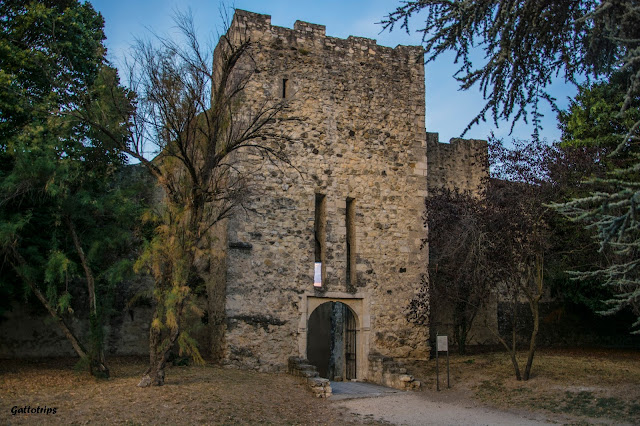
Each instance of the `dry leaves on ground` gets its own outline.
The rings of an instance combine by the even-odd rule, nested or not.
[[[283,374],[271,374],[207,366],[174,367],[169,369],[165,386],[144,389],[135,387],[145,366],[143,359],[125,358],[111,358],[109,364],[113,377],[108,380],[96,380],[83,371],[74,371],[74,361],[69,359],[27,360],[3,360],[0,364],[0,424],[84,424],[88,423],[153,424],[325,424],[363,423],[363,419],[332,407],[328,401],[315,398],[293,377]],[[11,414],[12,407],[56,407],[56,414]]]

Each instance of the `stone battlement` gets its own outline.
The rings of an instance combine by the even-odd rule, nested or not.
[[[487,141],[483,140],[471,139],[452,138],[449,143],[439,142],[438,133],[426,132],[427,151],[428,189],[444,188],[458,189],[475,193],[481,190],[484,182],[488,175]]]
[[[362,56],[396,56],[400,55],[406,59],[423,61],[424,49],[420,46],[407,46],[399,45],[394,48],[377,45],[376,40],[362,37],[350,36],[346,39],[326,36],[326,26],[297,20],[293,29],[271,25],[271,16],[246,11],[237,9],[231,26],[232,30],[245,30],[253,40],[267,38],[278,39],[292,47],[299,48],[310,51],[314,49],[333,50],[341,54],[349,56],[355,55]]]
[[[325,37],[326,35],[326,26],[317,24],[310,23],[298,20],[294,24],[294,30],[304,32],[308,34],[313,34],[314,36]]]
[[[437,146],[441,149],[452,151],[456,151],[461,149],[472,150],[482,150],[486,151],[487,147],[487,141],[478,139],[451,138],[449,142],[443,142],[439,141],[439,133],[435,132],[427,132],[426,135],[427,141],[427,145],[433,147]]]

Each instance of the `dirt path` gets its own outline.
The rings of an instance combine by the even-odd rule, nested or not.
[[[429,392],[408,392],[375,397],[361,398],[336,401],[336,406],[347,409],[353,413],[370,420],[387,422],[397,425],[538,425],[547,425],[551,422],[562,422],[568,420],[556,418],[552,419],[542,414],[525,412],[520,413],[502,411],[481,405],[471,400],[448,396],[442,397],[433,395]],[[452,400],[452,402],[446,401],[444,399]]]

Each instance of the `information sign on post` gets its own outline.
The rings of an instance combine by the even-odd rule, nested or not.
[[[448,338],[446,335],[442,336],[436,335],[436,375],[437,391],[439,391],[439,352],[446,352],[447,362],[447,388],[450,388],[449,361],[448,342]]]
[[[448,338],[445,334],[445,336],[437,336],[437,348],[439,352],[448,352]]]

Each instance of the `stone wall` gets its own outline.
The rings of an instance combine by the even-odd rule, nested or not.
[[[370,374],[367,380],[393,388],[403,390],[419,390],[421,386],[421,382],[415,379],[412,375],[408,374],[407,369],[400,363],[391,358],[376,354],[369,354],[369,364]]]
[[[429,189],[439,188],[458,189],[462,191],[470,191],[475,194],[482,188],[484,180],[488,177],[488,149],[487,142],[483,140],[452,138],[449,143],[439,142],[438,133],[427,133],[428,185]]]
[[[467,336],[467,345],[495,345],[499,343],[494,334],[490,331],[488,327],[494,330],[498,329],[498,306],[496,298],[488,298],[487,305],[477,313]],[[435,341],[436,335],[445,335],[449,336],[449,344],[456,347],[456,342],[454,338],[455,324],[454,317],[455,313],[453,304],[448,301],[444,301],[432,300],[432,307],[429,326],[433,346],[435,346]]]
[[[329,398],[332,394],[331,382],[327,379],[319,377],[316,367],[310,364],[309,361],[303,358],[291,356],[288,360],[288,367],[287,372],[297,378],[318,398]]]
[[[270,26],[270,16],[237,11],[230,30],[231,38],[247,36],[254,42],[253,59],[259,70],[246,88],[247,105],[283,96],[283,85],[290,105],[286,118],[296,117],[300,120],[282,121],[280,130],[294,140],[286,147],[292,166],[265,163],[252,180],[253,193],[244,211],[227,223],[226,284],[226,324],[223,357],[226,361],[265,370],[284,369],[289,356],[306,357],[307,298],[321,298],[330,293],[344,295],[331,300],[356,300],[368,313],[354,311],[359,323],[359,347],[393,357],[423,357],[427,351],[427,329],[408,324],[403,312],[419,286],[421,274],[426,270],[426,253],[420,251],[420,241],[425,231],[421,222],[427,185],[427,170],[424,118],[424,69],[422,48],[401,46],[394,48],[378,46],[374,40],[352,37],[345,40],[326,36],[324,26],[297,21],[292,29]],[[323,286],[314,290],[315,211],[317,193],[324,196],[324,216]],[[354,232],[355,272],[350,284],[347,279],[346,216],[347,199],[352,199],[355,207],[353,222]],[[357,371],[368,371],[361,364]]]
[[[257,68],[244,93],[244,109],[235,116],[243,120],[269,101],[288,101],[288,107],[276,130],[292,140],[285,148],[291,164],[264,162],[252,153],[238,153],[239,167],[250,175],[248,203],[235,216],[218,224],[212,232],[213,250],[207,271],[206,325],[207,336],[197,335],[203,354],[228,363],[264,370],[285,370],[288,356],[306,357],[308,318],[316,307],[330,301],[341,301],[351,308],[357,320],[357,377],[363,380],[376,369],[369,369],[369,354],[400,358],[423,358],[428,356],[428,328],[413,326],[405,319],[405,309],[420,287],[420,276],[426,272],[428,252],[419,248],[426,233],[422,223],[427,189],[441,186],[475,190],[486,173],[486,142],[454,140],[449,144],[439,144],[437,134],[425,132],[425,100],[423,48],[409,46],[379,47],[374,40],[357,37],[342,39],[326,36],[325,26],[297,21],[293,29],[271,26],[270,17],[238,10],[228,34],[232,40],[249,37],[254,47],[240,68]],[[0,356],[43,356],[72,354],[63,339],[40,322],[47,319],[17,310],[0,324],[3,343]],[[150,308],[142,308],[132,316],[124,311],[115,316],[107,331],[109,352],[123,354],[146,354]],[[316,209],[318,193],[321,199],[322,288],[314,288]],[[219,61],[220,45],[213,56]]]
[[[22,304],[14,303],[11,310],[5,313],[0,319],[0,358],[17,358],[71,356],[77,356],[71,345],[47,312],[34,303],[32,307]],[[106,356],[119,355],[149,355],[148,331],[153,309],[149,306],[141,306],[131,309],[125,308],[113,313],[107,321],[105,327],[105,352]],[[67,324],[86,347],[89,337],[89,324],[88,315],[76,312],[75,316],[67,319]]]

